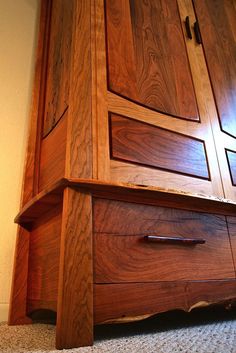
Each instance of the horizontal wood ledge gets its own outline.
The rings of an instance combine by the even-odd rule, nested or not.
[[[62,179],[52,184],[47,188],[35,196],[27,203],[23,207],[15,218],[15,222],[26,227],[41,215],[62,201],[63,195],[63,191],[66,187],[77,188],[93,194],[93,196],[126,201],[150,204],[166,207],[180,208],[182,209],[196,211],[234,216],[236,215],[236,202],[228,199],[214,197],[201,194],[194,194],[170,189],[166,189],[155,187],[125,183],[117,183],[105,182],[93,179],[62,178]]]

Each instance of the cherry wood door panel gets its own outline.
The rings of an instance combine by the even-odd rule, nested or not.
[[[229,168],[232,182],[233,185],[236,186],[236,152],[228,150],[226,150],[226,152],[228,163]]]
[[[223,131],[235,137],[236,137],[236,8],[234,0],[209,0],[205,1],[199,0],[193,0],[199,22],[203,44],[208,66],[210,76],[218,110],[221,127]]]
[[[175,0],[118,0],[112,1],[106,0],[106,13],[107,50],[108,68],[108,87],[112,91],[150,108],[178,117],[198,121],[199,117],[190,69],[188,61],[177,3]]]
[[[153,167],[209,180],[210,179],[204,142],[200,140],[196,139],[148,124],[135,120],[123,117],[115,114],[110,114],[110,120],[111,158]]]
[[[99,284],[94,286],[94,306],[95,324],[103,323],[107,321],[114,322],[124,322],[137,320],[137,317],[143,318],[154,314],[176,309],[181,309],[185,311],[189,311],[195,307],[199,307],[236,298],[236,280],[229,281],[217,281],[173,282],[146,283],[112,284]]]
[[[51,19],[50,38],[48,52],[47,77],[45,99],[45,107],[44,126],[43,135],[46,136],[64,114],[68,107],[69,83],[70,69],[70,60],[71,48],[73,5],[73,1],[56,0],[52,0]]]
[[[95,235],[94,239],[95,253],[95,283],[147,282],[175,280],[197,280],[214,279],[235,278],[235,275],[226,222],[224,216],[219,216],[160,207],[106,200],[96,199],[94,205],[94,229]],[[204,238],[207,243],[194,246],[189,246],[182,244],[150,243],[145,240],[146,235],[153,235],[167,237],[175,237],[199,239]]]

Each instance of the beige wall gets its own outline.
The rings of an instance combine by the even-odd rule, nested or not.
[[[40,0],[0,0],[0,321],[6,320],[8,311],[12,269],[16,230],[16,225],[12,222],[19,209],[19,205],[27,134],[33,76],[35,46],[36,41],[38,6]]]

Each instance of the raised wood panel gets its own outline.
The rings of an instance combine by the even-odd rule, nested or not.
[[[230,238],[232,251],[234,260],[235,270],[236,272],[236,217],[229,217],[228,215],[227,220],[228,226]]]
[[[184,40],[178,9],[177,2],[172,0],[151,0],[147,1],[141,0],[118,0],[105,2],[106,14],[106,24],[108,71],[108,88],[112,91],[150,108],[175,116],[196,121],[199,120],[196,100]]]
[[[62,206],[58,205],[43,215],[34,222],[30,235],[29,260],[28,289],[27,300],[32,301],[53,302],[57,301],[59,268],[60,245],[61,226],[62,218]],[[28,312],[30,312],[30,305],[28,308]],[[44,307],[44,309],[48,309],[48,307]]]
[[[236,137],[236,120],[235,116],[236,112],[236,8],[233,0],[210,0],[206,1],[198,0],[193,0],[199,22],[203,44],[208,66],[210,76],[218,110],[221,127],[223,131],[235,137]]]
[[[46,136],[64,114],[68,107],[69,85],[70,69],[71,49],[73,14],[73,1],[56,0],[52,0],[50,36],[48,51],[47,76],[45,99],[45,109],[44,122],[43,135]]]
[[[131,162],[143,165],[197,177],[204,179],[210,179],[208,168],[204,142],[184,135],[160,128],[131,119],[119,116],[111,113],[110,118],[111,158],[123,161]]]
[[[235,278],[234,268],[225,217],[160,207],[97,199],[94,205],[94,228],[95,236],[94,240],[95,252],[95,283],[146,282],[176,280],[199,280],[214,279]],[[194,246],[187,246],[183,244],[149,243],[143,237],[148,235],[153,235],[167,237],[175,237],[199,239],[205,239],[206,243]]]
[[[226,152],[228,163],[229,168],[232,182],[233,185],[236,186],[236,152],[232,151],[226,150]]]
[[[236,298],[236,280],[232,281],[188,282],[171,282],[151,283],[117,284],[94,285],[94,303],[95,323],[97,324],[109,321],[116,321],[118,318],[121,321],[132,321],[138,317],[147,316],[153,314],[176,309],[181,309],[185,311],[189,311],[195,307],[206,306],[215,303]]]
[[[65,176],[66,152],[67,125],[67,117],[68,119],[67,112],[51,132],[42,140],[41,145],[40,171],[39,174],[39,191],[41,191],[47,187],[50,184],[57,181]]]

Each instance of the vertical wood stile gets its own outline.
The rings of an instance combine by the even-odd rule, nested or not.
[[[91,195],[70,188],[66,188],[64,192],[63,212],[59,274],[58,302],[57,307],[57,325],[56,346],[58,349],[67,348],[71,348],[93,344],[93,284],[92,261],[92,210]]]
[[[15,255],[14,262],[14,270],[13,275],[11,292],[10,307],[8,321],[8,325],[25,324],[29,324],[33,321],[26,315],[27,307],[27,291],[28,269],[29,245],[29,241],[30,233],[26,230],[23,227],[19,226],[17,235]]]
[[[67,146],[66,159],[66,177],[87,178],[92,178],[92,167],[93,163],[92,158],[92,68],[91,45],[91,0],[86,1],[74,0],[74,12],[72,29],[73,33],[72,38],[71,70],[70,71],[70,84],[68,116]]]

